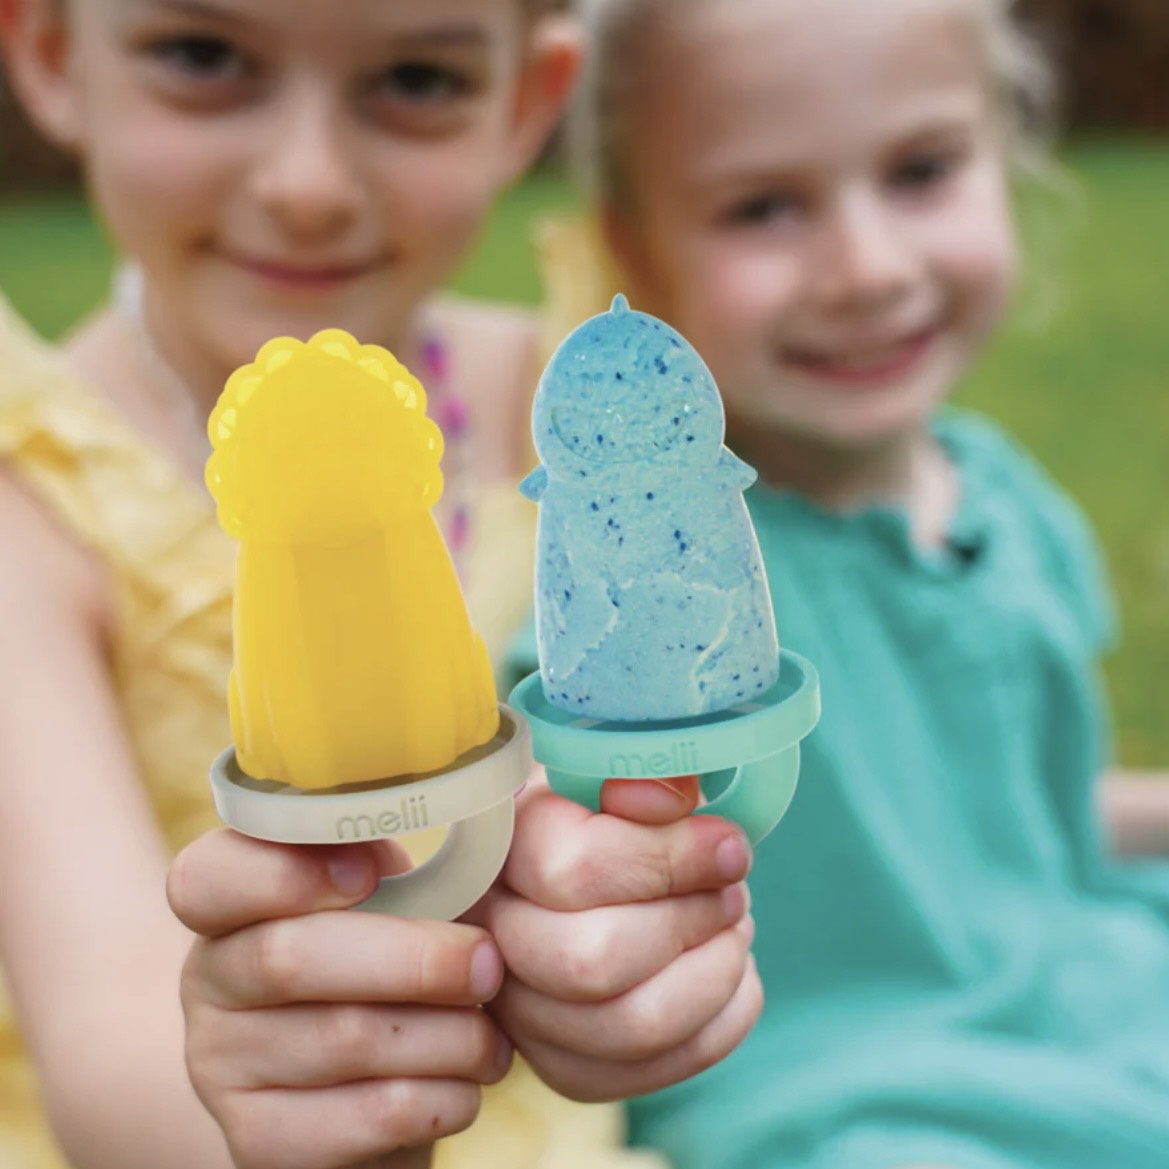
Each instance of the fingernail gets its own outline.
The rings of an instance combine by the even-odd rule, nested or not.
[[[693,776],[668,779],[658,779],[651,781],[685,802],[689,802],[691,795],[691,790],[694,778]]]
[[[513,1057],[514,1047],[505,1034],[501,1030],[497,1037],[496,1066],[501,1076],[509,1070]]]
[[[687,779],[655,779],[632,781],[637,783],[646,796],[650,795],[649,789],[662,794],[654,802],[659,810],[657,814],[668,817],[676,816],[681,812],[689,812],[693,798],[687,789]]]
[[[486,1001],[493,997],[498,990],[503,976],[502,960],[494,944],[485,941],[477,947],[472,956],[470,980],[471,992],[476,1001]]]
[[[749,915],[738,922],[734,929],[740,932],[749,946],[753,943],[756,933],[756,925],[753,917]]]
[[[738,881],[746,876],[751,864],[751,851],[745,839],[741,834],[736,833],[726,838],[718,847],[715,856],[717,870],[724,879],[730,881]]]
[[[725,888],[721,895],[722,908],[724,921],[728,923],[737,922],[744,914],[746,907],[747,899],[745,887],[740,883]]]
[[[335,889],[344,896],[351,897],[366,890],[372,883],[372,866],[367,855],[349,852],[329,859],[327,866],[330,879]]]

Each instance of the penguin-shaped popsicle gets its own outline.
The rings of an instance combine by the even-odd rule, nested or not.
[[[609,311],[587,320],[565,339],[542,373],[533,408],[533,437],[541,463],[520,485],[524,496],[539,503],[535,609],[543,691],[550,704],[583,718],[638,723],[689,718],[721,711],[758,697],[774,685],[779,674],[779,648],[767,580],[743,493],[756,479],[755,471],[724,447],[725,418],[714,377],[691,345],[661,320],[634,310],[618,295]]]

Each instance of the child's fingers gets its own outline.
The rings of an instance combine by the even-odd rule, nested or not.
[[[493,996],[502,980],[502,960],[494,943],[485,932],[471,925],[393,918],[380,915],[339,911],[269,921],[210,942],[197,942],[191,950],[183,975],[184,1002],[206,1001],[227,1009],[266,1007],[301,1002],[337,1002],[416,1003],[456,1006],[473,1006]]]
[[[558,1045],[596,1059],[624,1061],[649,1060],[690,1040],[723,1011],[745,977],[750,961],[750,930],[733,927],[724,930],[703,944],[681,955],[668,967],[632,989],[609,1000],[592,1003],[569,1003],[526,986],[514,978],[508,978],[490,1009],[507,1032],[527,1044],[533,1041]]]
[[[214,1109],[238,1169],[345,1169],[412,1146],[424,1145],[467,1128],[477,1116],[480,1100],[480,1087],[465,1081],[436,1079],[367,1080],[322,1090],[269,1090],[228,1096]]]
[[[498,942],[510,972],[531,988],[566,1001],[591,1002],[607,1000],[645,981],[686,951],[700,945],[743,917],[750,904],[745,882],[717,891],[658,901],[564,913],[545,909],[502,889],[485,901],[480,921]]]
[[[523,1053],[550,1086],[570,1098],[590,1102],[624,1099],[663,1088],[693,1076],[720,1062],[738,1046],[751,1030],[762,1008],[763,992],[753,961],[750,957],[743,978],[722,1011],[686,1041],[654,1058],[633,1060],[600,1058],[584,1055],[556,1044],[533,1040],[522,1045]]]
[[[601,792],[600,807],[602,812],[644,824],[666,824],[688,815],[697,807],[701,795],[697,776],[690,775],[668,779],[610,779],[605,782]]]
[[[751,865],[751,850],[742,831],[736,825],[715,816],[688,816],[669,824],[645,825],[607,814],[594,814],[537,784],[518,801],[516,835],[504,874],[505,881],[516,893],[550,909],[578,910],[719,889],[742,880]]]
[[[194,1068],[226,1070],[225,1087],[247,1091],[274,1087],[313,1088],[370,1079],[395,1077],[464,1079],[484,1084],[501,1080],[511,1061],[511,1045],[492,1020],[479,1008],[389,1007],[364,1004],[315,1004],[234,1012],[229,1029],[217,1018],[210,1027],[189,1027],[188,1058]]]
[[[201,837],[177,855],[168,873],[167,894],[173,911],[190,930],[207,937],[216,937],[264,920],[356,905],[372,892],[389,855],[384,847],[368,845],[298,846],[259,841],[225,829]],[[404,853],[399,852],[399,870],[410,868]]]

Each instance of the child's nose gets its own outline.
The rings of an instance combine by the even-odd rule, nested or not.
[[[817,298],[825,308],[839,310],[879,308],[900,298],[912,285],[919,270],[916,256],[909,241],[905,239],[893,210],[886,206],[879,193],[859,192],[843,197],[826,212],[822,227],[822,246],[814,264],[812,278]]]
[[[253,192],[264,208],[291,235],[316,238],[328,236],[345,227],[359,209],[361,185],[357,165],[347,143],[342,120],[325,98],[310,93],[291,98],[282,118],[272,127],[269,141],[261,144],[253,170]]]

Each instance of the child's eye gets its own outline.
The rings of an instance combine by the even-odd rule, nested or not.
[[[752,226],[768,224],[784,219],[792,218],[802,210],[802,201],[796,195],[774,192],[751,197],[733,204],[723,218],[732,225]]]
[[[432,63],[418,61],[400,63],[388,71],[383,82],[383,87],[392,97],[422,104],[436,104],[465,96],[471,89],[470,79],[460,72],[450,67]]]
[[[484,93],[488,84],[486,70],[474,64],[467,65],[419,59],[401,60],[375,78],[370,95],[372,116],[381,124],[395,132],[424,137],[443,135],[462,125],[475,109],[475,100]]]
[[[186,35],[161,40],[150,46],[150,53],[157,60],[190,78],[220,81],[237,79],[247,72],[247,64],[242,55],[227,41],[219,37],[204,35]]]
[[[892,185],[896,188],[907,191],[919,191],[928,189],[938,184],[950,176],[957,166],[959,161],[956,155],[938,152],[910,156],[894,167],[890,176]]]

